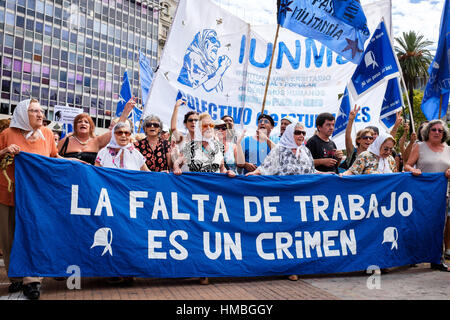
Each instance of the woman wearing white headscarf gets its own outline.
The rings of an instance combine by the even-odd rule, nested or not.
[[[303,124],[299,123],[293,123],[287,126],[279,142],[275,147],[266,157],[263,162],[255,171],[247,173],[246,176],[253,175],[289,175],[308,174],[323,173],[316,170],[314,166],[314,161],[308,148],[304,144],[306,133]]]
[[[114,127],[111,139],[107,146],[99,151],[95,163],[96,166],[112,168],[126,169],[133,170],[150,171],[145,163],[146,159],[135,147],[131,140],[131,129],[128,122],[119,122]]]
[[[390,173],[397,172],[397,167],[394,159],[391,154],[396,143],[394,138],[389,133],[381,132],[369,147],[367,151],[360,153],[351,167],[342,174],[345,175],[374,174],[385,173]]]
[[[43,125],[44,113],[37,99],[28,99],[20,102],[15,109],[9,127],[0,133],[0,159],[2,163],[2,168],[6,166],[6,175],[0,174],[0,243],[2,244],[3,256],[6,270],[8,271],[11,251],[14,236],[15,222],[14,183],[14,156],[23,151],[49,157],[54,157],[61,158],[58,154],[54,140],[53,132]],[[10,293],[23,290],[24,295],[31,299],[38,299],[40,295],[41,278],[37,277],[26,277],[22,278],[9,278],[11,283],[8,289]]]
[[[255,170],[246,174],[246,176],[255,175],[289,175],[312,174],[328,174],[324,172],[317,171],[314,166],[314,160],[309,150],[304,144],[306,132],[302,123],[298,122],[287,126],[279,142],[270,152],[266,157],[261,165]],[[292,281],[298,281],[298,275],[291,275],[287,278]]]

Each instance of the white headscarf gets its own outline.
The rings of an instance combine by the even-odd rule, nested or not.
[[[392,171],[389,165],[388,159],[386,158],[382,158],[380,155],[380,150],[381,146],[386,140],[390,138],[394,140],[395,141],[393,137],[389,134],[385,132],[381,131],[380,133],[370,146],[369,145],[368,151],[369,151],[377,156],[379,160],[378,165],[378,170],[382,173],[392,173]]]
[[[15,109],[11,120],[10,127],[17,128],[21,129],[25,131],[29,131],[25,137],[28,140],[33,134],[35,131],[39,136],[39,137],[45,140],[45,138],[42,132],[39,128],[35,130],[31,127],[29,120],[28,111],[30,105],[31,99],[27,99],[19,102]]]
[[[294,134],[295,129],[298,123],[299,122],[295,123],[292,123],[287,126],[278,144],[280,146],[291,149],[296,149],[296,158],[299,158],[302,145],[299,146],[295,141]]]
[[[116,138],[115,137],[115,130],[120,128],[125,127],[131,130],[130,126],[128,122],[119,122],[113,127],[110,142],[108,143],[106,147],[109,148],[116,149],[120,149],[119,151],[113,160],[114,165],[118,168],[120,167],[120,163],[116,165],[116,161],[120,161],[120,157],[123,152],[124,154],[123,160],[124,164],[128,162],[131,155],[131,153],[130,152],[126,152],[126,150],[131,149],[133,149],[133,145],[130,141],[127,145],[123,146],[120,146],[117,142]]]

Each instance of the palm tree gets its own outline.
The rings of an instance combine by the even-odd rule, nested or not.
[[[423,35],[419,34],[414,31],[410,31],[408,32],[403,32],[403,37],[396,37],[395,39],[399,45],[399,47],[395,46],[395,50],[402,70],[405,83],[407,87],[409,100],[411,103],[412,112],[414,112],[413,103],[413,92],[414,88],[419,81],[428,78],[428,69],[433,58],[430,51],[426,48],[434,43],[431,41],[423,40]]]

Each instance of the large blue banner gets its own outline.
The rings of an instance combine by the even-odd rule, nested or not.
[[[187,173],[180,175],[101,168],[62,159],[48,158],[22,152],[16,158],[16,227],[9,276],[37,275],[42,276],[66,276],[68,266],[78,265],[82,276],[190,277],[195,276],[250,276],[333,273],[366,270],[370,265],[385,268],[423,262],[438,262],[442,251],[446,185],[447,181],[443,174],[424,174],[417,178],[408,173],[343,177],[327,175],[228,177],[223,174]]]

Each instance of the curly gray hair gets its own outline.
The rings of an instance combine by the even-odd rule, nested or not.
[[[144,130],[145,132],[145,129],[146,125],[152,121],[156,121],[158,122],[160,127],[159,134],[160,135],[163,129],[163,123],[159,117],[155,115],[151,114],[144,119],[143,124]]]

